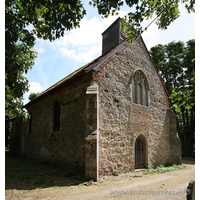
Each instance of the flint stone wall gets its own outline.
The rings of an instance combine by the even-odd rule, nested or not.
[[[141,40],[140,38],[131,45],[126,45],[116,53],[113,56],[108,63],[98,69],[98,73],[94,74],[94,80],[99,82],[99,142],[98,140],[99,146],[99,174],[104,175],[129,172],[135,170],[134,161],[134,153],[136,137],[141,134],[145,137],[148,149],[147,158],[148,168],[152,168],[157,164],[163,164],[170,162],[181,163],[180,150],[180,143],[176,137],[176,116],[168,109],[168,98],[161,83],[161,82]],[[135,73],[138,70],[142,70],[148,80],[149,88],[149,107],[132,103],[131,96],[131,75]]]
[[[72,85],[69,87],[58,93],[52,94],[50,97],[40,101],[40,102],[33,105],[28,109],[32,114],[32,130],[29,134],[29,121],[23,124],[22,134],[24,139],[24,150],[22,153],[27,156],[35,158],[43,162],[46,162],[66,167],[67,168],[73,168],[85,173],[85,145],[86,131],[88,120],[92,120],[90,116],[90,119],[86,118],[86,105],[87,97],[86,92],[87,88],[91,81],[88,77],[80,81],[77,85]],[[56,100],[60,105],[60,131],[53,131],[53,106]]]

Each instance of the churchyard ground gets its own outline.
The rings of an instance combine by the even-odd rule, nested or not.
[[[164,173],[147,173],[147,175],[143,174],[143,171],[125,174],[117,174],[114,176],[104,176],[100,177],[98,182],[94,182],[90,181],[86,182],[84,180],[84,175],[68,169],[63,169],[36,161],[21,157],[9,157],[7,150],[5,153],[5,200],[16,200],[23,199],[28,200],[51,199],[55,200],[60,199],[103,199],[146,199],[171,199],[175,200],[182,199],[186,199],[186,189],[190,180],[195,179],[195,161],[183,160],[183,164],[187,168]]]

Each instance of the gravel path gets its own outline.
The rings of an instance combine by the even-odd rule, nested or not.
[[[68,199],[72,200],[105,199],[126,199],[149,200],[159,199],[166,200],[186,200],[186,190],[190,180],[195,179],[195,166],[194,162],[188,161],[183,161],[183,164],[187,166],[187,169],[178,170],[162,174],[150,175],[144,175],[141,177],[136,177],[134,178],[128,175],[119,177],[106,177],[101,184],[94,184],[91,186],[73,186],[66,188],[66,187],[54,189],[50,188],[41,189],[39,192],[33,192],[29,194],[22,196],[17,196],[15,193],[14,196],[7,197],[4,199],[16,200],[23,199],[30,200],[34,200],[38,199],[42,200],[46,199],[61,200]]]

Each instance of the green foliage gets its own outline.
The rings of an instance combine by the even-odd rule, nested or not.
[[[140,174],[134,174],[133,177],[142,177],[142,175]]]
[[[28,91],[29,87],[28,81],[24,75],[31,69],[37,56],[37,52],[34,50],[34,46],[36,37],[39,38],[52,41],[63,36],[66,30],[70,30],[74,28],[79,27],[81,19],[86,15],[86,11],[83,6],[80,0],[66,1],[62,0],[54,1],[47,0],[43,1],[35,0],[5,0],[5,109],[6,131],[6,138],[11,128],[10,118],[11,119],[17,116],[27,119],[29,115],[23,107],[22,97],[24,93]],[[88,2],[90,5],[98,8],[99,14],[103,17],[107,17],[111,15],[117,14],[121,7],[124,3],[133,8],[134,12],[130,12],[122,21],[121,25],[128,37],[127,42],[132,43],[134,38],[136,38],[143,32],[141,24],[144,19],[150,19],[155,13],[156,17],[156,22],[160,29],[166,29],[173,21],[179,17],[179,4],[180,0],[167,0],[157,1],[151,0],[147,1],[141,0],[127,0],[123,1],[119,0],[92,0]],[[195,12],[194,6],[195,4],[195,0],[183,0],[182,3],[184,3],[188,12]],[[180,60],[172,56],[171,60],[173,64],[178,73],[178,67]],[[190,55],[184,59],[185,65],[190,64]],[[191,109],[191,105],[182,102],[180,106],[185,105],[186,109]],[[166,65],[165,60],[161,60],[160,64],[164,66]],[[169,73],[165,67],[164,78]],[[179,100],[176,89],[173,92]],[[184,93],[185,96],[191,97],[190,93]],[[188,46],[194,45],[192,42],[188,42]],[[172,76],[168,83],[174,78]],[[195,100],[187,98],[191,101]]]
[[[32,192],[29,190],[25,190],[21,192],[23,193],[21,194],[26,194]]]
[[[64,31],[79,27],[79,23],[80,21],[86,13],[80,0],[71,1],[67,3],[63,0],[56,1],[20,0],[6,0],[5,3],[5,99],[6,104],[5,108],[7,118],[12,118],[16,116],[22,116],[23,118],[27,118],[27,113],[23,110],[22,97],[24,93],[28,91],[29,86],[28,81],[24,76],[32,67],[37,54],[33,49],[36,37],[52,41],[64,35]]]
[[[123,18],[121,26],[128,37],[127,42],[132,43],[134,38],[136,38],[144,31],[142,28],[141,23],[146,19],[152,18],[154,14],[156,17],[155,19],[159,29],[165,30],[168,26],[180,16],[179,6],[180,0],[163,0],[159,1],[151,0],[146,1],[144,0],[127,0],[123,1],[119,0],[92,0],[88,3],[91,5],[98,8],[99,14],[106,18],[112,15],[117,14],[120,9],[125,3],[135,11],[129,12],[128,15]],[[184,4],[188,12],[195,12],[195,0],[185,0],[180,2]]]
[[[146,175],[151,174],[152,175],[158,172],[155,170],[150,170],[148,169],[144,171],[143,174]]]
[[[9,143],[7,147],[5,147],[5,151],[8,151],[10,147],[10,145]]]
[[[170,171],[181,169],[186,168],[186,166],[184,165],[179,165],[173,164],[173,165],[165,167],[161,165],[156,166],[155,171],[156,169],[157,173],[164,173]]]
[[[29,100],[32,100],[33,99],[41,93],[37,92],[39,93],[32,93],[34,92],[30,93],[29,98]]]
[[[71,184],[82,184],[83,182],[84,176],[81,175],[83,174],[77,174],[76,170],[71,169],[66,169],[53,166],[54,165],[45,164],[33,159],[29,159],[22,157],[11,157],[9,156],[9,152],[5,152],[5,175],[6,185],[13,185],[14,183],[16,190],[20,184],[24,186],[24,188],[37,188],[54,186],[58,187],[59,186],[65,186]],[[24,191],[25,195],[26,191]]]
[[[93,180],[89,180],[91,181],[85,182],[84,181],[83,185],[89,186],[93,184]]]
[[[164,45],[159,44],[151,48],[150,53],[152,57],[166,88],[168,91],[171,99],[170,108],[176,113],[178,121],[177,127],[178,135],[182,145],[182,151],[183,155],[192,156],[193,152],[194,144],[195,122],[195,61],[195,40],[193,39],[186,42],[186,44],[180,41],[178,42],[172,42],[168,44]]]
[[[12,118],[16,116],[28,117],[27,113],[23,110],[22,97],[24,93],[28,91],[29,86],[28,81],[24,75],[33,67],[37,52],[33,49],[36,38],[47,39],[51,41],[64,36],[65,30],[70,30],[74,28],[79,27],[81,19],[86,15],[86,11],[83,6],[80,0],[66,1],[62,0],[54,1],[47,0],[43,1],[35,0],[5,0],[5,99],[6,103],[5,110],[8,118]],[[123,1],[119,0],[90,0],[89,5],[97,7],[99,14],[103,17],[107,17],[111,15],[117,14],[121,7],[125,3],[135,11],[129,13],[122,21],[121,25],[128,37],[127,42],[132,43],[133,39],[139,36],[143,32],[141,25],[144,19],[152,18],[155,13],[156,17],[156,22],[161,29],[166,29],[173,21],[179,17],[179,4],[180,0],[167,0],[157,1],[151,0],[147,1],[141,0],[127,0]],[[184,3],[188,12],[195,12],[194,6],[196,1],[192,0],[183,0],[182,3]]]
[[[185,84],[185,86],[181,86],[176,89],[174,88],[171,93],[171,97],[173,105],[172,104],[172,108],[178,113],[181,112],[181,107],[185,107],[188,111],[192,109],[195,105],[195,74],[194,77],[190,79],[188,83]]]
[[[163,173],[176,170],[182,169],[186,168],[186,166],[181,164],[182,165],[171,164],[167,164],[167,166],[160,165],[156,165],[155,168],[156,169],[150,170],[148,169],[143,172],[143,174],[147,175],[148,174]]]

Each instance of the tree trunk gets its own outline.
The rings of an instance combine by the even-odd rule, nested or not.
[[[191,135],[192,133],[191,138],[191,147],[192,153],[193,155],[193,151],[195,144],[194,146],[195,142],[195,108],[193,105],[191,111],[191,116],[189,117],[191,117],[190,121]]]
[[[185,111],[182,105],[181,107],[181,113],[183,124],[183,141],[184,145],[183,154],[186,155],[187,155],[188,152],[187,151],[188,147],[187,142],[186,127],[185,118],[184,111]]]
[[[181,133],[179,122],[178,116],[177,118],[177,130],[178,134],[181,144],[181,150],[183,155],[184,149],[184,139],[182,134]]]
[[[186,108],[186,119],[187,127],[189,127],[189,121],[188,110]]]

